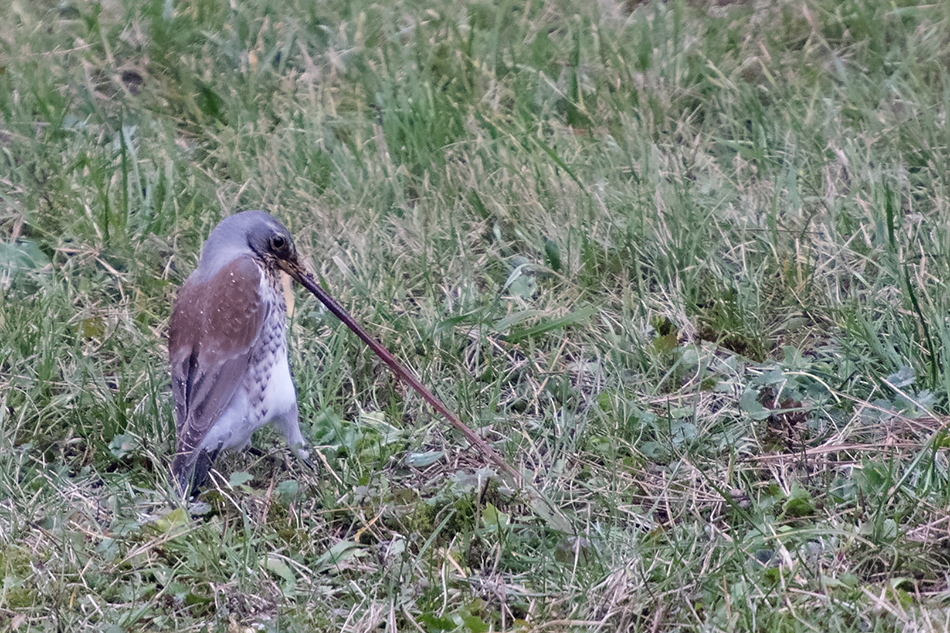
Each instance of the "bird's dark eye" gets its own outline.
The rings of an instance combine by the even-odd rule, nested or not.
[[[271,245],[272,249],[276,251],[284,248],[286,244],[286,240],[283,236],[279,235],[274,235],[271,239]]]

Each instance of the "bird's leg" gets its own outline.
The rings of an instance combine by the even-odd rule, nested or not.
[[[307,449],[307,444],[302,435],[299,424],[298,406],[295,402],[289,411],[273,420],[273,424],[282,432],[286,439],[288,446],[295,455],[302,460],[309,461],[309,453]]]

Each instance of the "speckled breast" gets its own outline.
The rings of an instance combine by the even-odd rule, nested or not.
[[[267,423],[277,412],[269,410],[268,403],[273,407],[272,399],[267,397],[271,387],[271,380],[279,363],[287,364],[286,325],[286,307],[280,284],[280,276],[278,271],[263,267],[262,294],[265,303],[266,315],[255,349],[250,359],[245,385],[249,397],[250,409],[247,422],[255,429]],[[285,407],[292,403],[284,403]]]

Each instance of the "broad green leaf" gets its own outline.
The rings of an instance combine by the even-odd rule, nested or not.
[[[740,399],[739,407],[754,420],[762,420],[769,417],[770,411],[763,406],[758,400],[758,392],[752,389],[746,389],[743,393]]]
[[[278,496],[283,503],[290,503],[296,499],[299,491],[299,483],[295,480],[286,480],[279,484],[276,489]]]
[[[229,480],[229,484],[232,488],[240,486],[252,480],[253,480],[253,476],[246,472],[239,471],[231,474]]]
[[[406,465],[417,468],[423,468],[432,464],[444,457],[446,451],[428,451],[424,452],[411,453],[406,456],[405,461]]]

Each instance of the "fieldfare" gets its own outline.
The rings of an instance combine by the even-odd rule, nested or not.
[[[288,274],[313,294],[383,360],[398,377],[414,389],[468,439],[477,450],[500,468],[513,483],[521,478],[485,440],[466,426],[386,349],[370,336],[299,264],[291,235],[281,223],[263,211],[247,211],[225,218],[212,231],[204,245],[197,269],[190,275],[179,292],[170,322],[169,347],[177,440],[177,451],[171,467],[183,493],[196,491],[203,484],[218,452],[245,449],[254,431],[272,421],[285,436],[292,450],[301,458],[309,458],[299,426],[296,394],[288,363],[286,339],[286,308],[280,282],[280,270]]]
[[[245,449],[254,431],[271,422],[283,433],[294,453],[306,459],[305,443],[299,427],[296,394],[288,362],[286,339],[286,308],[280,281],[280,270],[288,268],[298,269],[295,248],[289,231],[273,217],[261,211],[247,211],[225,218],[213,229],[202,250],[198,266],[179,291],[170,323],[169,346],[177,439],[177,451],[172,468],[183,492],[189,488],[193,493],[204,481],[218,452]]]

